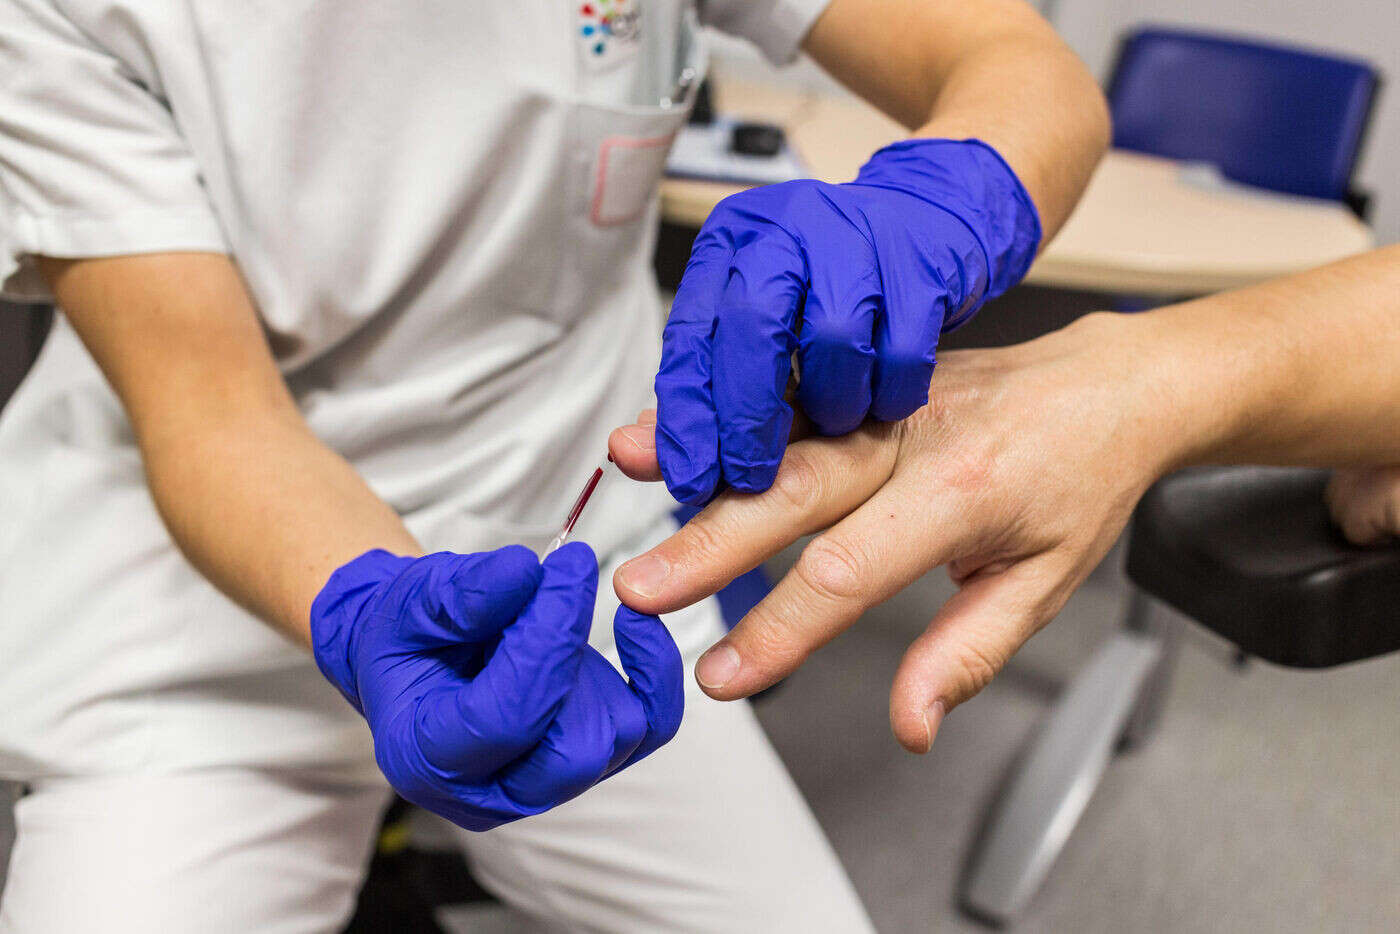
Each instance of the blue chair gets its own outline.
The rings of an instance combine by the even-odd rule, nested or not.
[[[1123,625],[1076,675],[1018,760],[994,807],[962,879],[960,901],[967,912],[998,924],[1014,920],[1039,888],[1088,803],[1115,752],[1145,742],[1157,722],[1180,641],[1181,625],[1163,610],[1168,606],[1235,644],[1240,652],[1292,667],[1325,667],[1400,649],[1400,631],[1393,626],[1394,603],[1400,592],[1400,547],[1378,551],[1348,547],[1331,529],[1321,499],[1326,472],[1260,468],[1201,468],[1168,476],[1153,486],[1138,505],[1130,528],[1127,567],[1132,586]],[[1364,201],[1350,190],[1352,174],[1379,83],[1377,72],[1364,63],[1258,43],[1168,29],[1142,29],[1126,38],[1109,90],[1117,147],[1178,159],[1213,162],[1228,179],[1278,191],[1345,202],[1362,214]]]
[[[1352,198],[1350,183],[1380,84],[1379,74],[1369,63],[1280,46],[1181,30],[1148,27],[1132,34],[1123,42],[1108,92],[1114,123],[1114,147],[1177,159],[1213,163],[1228,179],[1280,192],[1346,202]]]

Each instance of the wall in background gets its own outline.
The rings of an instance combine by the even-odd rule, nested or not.
[[[1120,36],[1140,24],[1184,25],[1212,31],[1224,31],[1299,45],[1368,60],[1383,72],[1383,85],[1358,169],[1357,185],[1373,195],[1372,220],[1380,243],[1400,242],[1400,0],[1051,0],[1043,5],[1062,34],[1101,79],[1108,77]]]

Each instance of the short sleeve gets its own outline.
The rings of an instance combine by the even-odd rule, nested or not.
[[[702,22],[719,30],[752,41],[774,65],[786,65],[795,58],[803,40],[820,14],[829,4],[830,0],[699,0],[698,11]]]
[[[94,45],[46,0],[0,0],[0,296],[21,301],[44,301],[50,297],[32,262],[33,256],[82,257],[179,250],[227,251],[226,241],[206,194],[196,162],[166,105],[140,83],[120,61]]]

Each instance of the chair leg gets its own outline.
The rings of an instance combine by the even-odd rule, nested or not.
[[[1176,663],[1180,655],[1184,628],[1179,621],[1163,611],[1162,605],[1134,587],[1130,599],[1129,608],[1124,624],[1126,628],[1158,640],[1161,646],[1160,654],[1143,687],[1118,743],[1118,752],[1131,751],[1143,745],[1155,731],[1160,721]]]
[[[22,788],[19,782],[0,781],[0,898],[2,900],[10,854],[15,841],[15,827],[13,810],[21,796]]]
[[[963,881],[960,903],[967,913],[1000,925],[1017,917],[1041,885],[1092,796],[1163,655],[1163,637],[1136,624],[1151,609],[1146,596],[1134,591],[1130,600],[1126,625],[1105,642],[1066,688],[1021,758],[993,809]]]

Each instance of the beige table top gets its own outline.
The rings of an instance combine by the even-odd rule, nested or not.
[[[1199,294],[1240,286],[1308,268],[1368,249],[1373,243],[1372,231],[1343,206],[1332,202],[1295,198],[1230,184],[1214,184],[1173,161],[1116,150],[1105,157],[1074,214],[1033,265],[1025,281],[1033,284],[1155,296]],[[732,82],[716,82],[715,99],[717,110],[784,125],[794,147],[816,178],[832,182],[849,180],[873,150],[906,134],[902,127],[859,101]],[[662,185],[663,215],[669,221],[699,226],[718,200],[743,186],[669,178]]]

